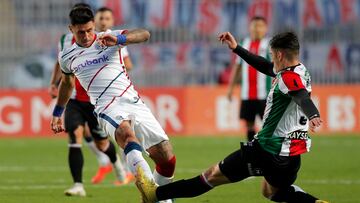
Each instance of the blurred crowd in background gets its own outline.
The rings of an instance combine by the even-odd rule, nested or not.
[[[134,82],[139,86],[176,86],[199,85],[215,85],[227,83],[232,65],[235,60],[234,55],[223,45],[218,42],[216,36],[223,31],[230,31],[240,40],[248,35],[248,23],[252,16],[263,16],[267,19],[269,26],[269,36],[280,31],[293,30],[299,34],[301,41],[301,60],[309,69],[312,75],[313,83],[318,84],[360,83],[360,39],[360,4],[360,0],[202,0],[88,0],[84,1],[74,0],[0,0],[1,25],[0,30],[0,88],[43,88],[48,86],[51,72],[57,56],[57,42],[62,34],[68,32],[68,14],[72,5],[79,2],[84,2],[90,4],[94,10],[103,6],[107,6],[113,9],[116,20],[116,28],[127,29],[142,27],[151,31],[151,40],[144,45],[129,46],[130,55],[134,63],[134,67],[131,76]]]

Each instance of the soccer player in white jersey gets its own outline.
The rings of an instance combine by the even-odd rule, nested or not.
[[[220,162],[214,165],[198,176],[191,179],[181,180],[162,186],[157,186],[140,172],[137,178],[137,184],[141,189],[143,197],[146,203],[152,203],[162,199],[176,198],[195,197],[207,192],[217,186],[224,184],[237,182],[251,176],[263,176],[262,193],[268,199],[275,202],[302,203],[327,203],[305,192],[299,187],[294,185],[300,166],[300,155],[310,150],[310,138],[308,134],[308,129],[313,131],[322,124],[319,112],[310,98],[311,86],[310,75],[306,68],[299,60],[299,52],[300,46],[297,36],[291,32],[280,33],[271,39],[270,44],[273,63],[262,57],[254,54],[239,46],[234,38],[228,31],[219,35],[219,39],[244,60],[259,71],[274,78],[267,100],[263,127],[251,142],[241,144],[241,148],[232,153]]]
[[[123,46],[131,44],[144,42],[148,40],[150,36],[149,32],[143,29],[137,29],[129,31],[123,30],[117,30],[105,33],[94,33],[94,17],[92,11],[88,8],[81,7],[72,10],[69,15],[71,22],[69,27],[75,38],[76,43],[71,47],[59,53],[59,62],[63,73],[60,85],[57,103],[54,109],[51,125],[52,130],[56,133],[64,131],[62,118],[61,118],[64,108],[70,97],[74,84],[75,75],[90,97],[91,103],[95,105],[95,113],[101,126],[105,131],[108,136],[112,136],[124,151],[126,155],[128,165],[135,176],[140,171],[161,186],[172,181],[175,168],[176,159],[167,135],[150,111],[142,101],[136,91],[125,70],[120,50]],[[155,162],[156,167],[153,173],[142,155],[144,149]]]
[[[231,102],[234,87],[241,72],[241,94],[240,115],[240,119],[245,120],[247,129],[247,137],[250,142],[256,133],[255,124],[255,119],[258,114],[262,120],[266,103],[266,98],[271,85],[271,78],[262,73],[257,71],[254,67],[250,66],[239,57],[237,57],[236,63],[232,70],[227,96]],[[246,38],[241,42],[241,46],[253,53],[261,56],[270,59],[269,52],[269,40],[266,36],[267,30],[267,23],[265,17],[255,16],[250,20],[249,31],[250,36]]]
[[[104,179],[106,174],[112,171],[112,165],[114,166],[117,179],[115,182],[116,185],[121,185],[129,183],[133,178],[131,173],[127,173],[125,169],[122,165],[121,161],[116,152],[114,144],[108,140],[98,123],[96,118],[93,114],[94,106],[90,103],[90,99],[83,88],[81,86],[77,78],[75,82],[75,87],[70,100],[66,107],[65,116],[65,127],[69,137],[69,149],[68,160],[70,169],[74,184],[71,188],[65,190],[65,194],[71,196],[85,196],[86,193],[82,183],[82,171],[84,161],[81,149],[82,140],[83,136],[91,150],[96,156],[100,166],[96,174],[92,179],[92,183],[99,183]],[[61,76],[61,72],[58,61],[57,61],[54,68],[51,80],[50,90],[50,94],[55,98],[58,92],[57,87],[60,81]],[[66,34],[62,36],[58,46],[59,52],[72,46],[75,41],[73,34]],[[91,8],[86,4],[81,3],[74,5],[73,9],[80,7],[86,7]]]

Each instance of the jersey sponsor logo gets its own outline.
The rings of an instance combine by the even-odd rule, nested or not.
[[[308,139],[308,132],[306,131],[296,131],[292,132],[288,134],[287,134],[286,138],[291,139],[304,140]]]
[[[103,55],[104,56],[91,60],[87,60],[84,62],[78,65],[74,68],[73,72],[77,72],[78,71],[82,68],[84,68],[91,65],[94,65],[107,62],[109,61],[109,56]]]

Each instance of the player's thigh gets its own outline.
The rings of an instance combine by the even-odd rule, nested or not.
[[[242,180],[250,176],[250,174],[248,168],[248,163],[249,161],[245,154],[245,157],[242,149],[240,149],[233,152],[223,159],[218,165],[219,169],[224,176],[231,182],[237,182]]]
[[[263,165],[264,176],[265,180],[272,186],[278,188],[285,188],[293,184],[297,178],[297,174],[300,168],[301,162],[301,160],[300,155],[296,156],[289,156],[289,157],[274,155],[265,152],[263,155],[263,159],[264,167]]]
[[[248,122],[254,123],[255,122],[256,112],[256,106],[252,100],[243,100],[241,101],[240,112],[240,119],[242,119]]]
[[[127,143],[133,141],[138,142],[138,140],[135,136],[134,129],[134,125],[135,121],[133,115],[126,111],[124,111],[124,107],[120,105],[114,105],[113,107],[109,108],[102,112],[96,115],[98,121],[100,126],[104,131],[106,136],[113,138],[120,146],[123,150]]]
[[[262,181],[261,189],[262,191],[262,195],[267,198],[269,199],[275,194],[278,192],[279,188],[273,186],[269,183],[267,182],[265,178]]]
[[[72,143],[80,143],[77,140],[81,139],[83,135],[84,131],[85,119],[82,113],[81,112],[81,108],[77,102],[73,100],[70,100],[66,106],[64,118],[65,130],[69,135],[69,142]]]
[[[133,112],[135,122],[134,123],[134,128],[136,137],[138,138],[144,148],[144,149],[148,150],[149,149],[153,146],[155,146],[165,141],[169,141],[169,139],[165,132],[159,123],[151,112],[144,104],[140,103],[140,104],[135,105]],[[164,145],[169,149],[171,149],[168,145]],[[164,142],[167,143],[169,142]]]

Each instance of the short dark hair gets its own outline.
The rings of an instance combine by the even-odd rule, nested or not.
[[[91,6],[89,4],[83,3],[77,3],[73,5],[72,10],[80,7],[85,7],[91,9]]]
[[[73,9],[72,9],[69,15],[70,19],[72,25],[85,24],[89,22],[94,20],[94,16],[92,11],[90,8],[86,7],[77,7]]]
[[[96,10],[96,13],[109,11],[109,12],[113,13],[113,10],[107,7],[100,7],[100,8]]]
[[[299,54],[300,46],[299,41],[297,35],[293,32],[284,32],[276,35],[270,40],[270,47],[273,49],[277,50],[281,50],[285,51],[285,57],[288,59],[292,59]]]
[[[261,16],[255,16],[251,18],[250,21],[250,22],[257,21],[263,21],[266,25],[267,23],[267,21],[265,17]]]

